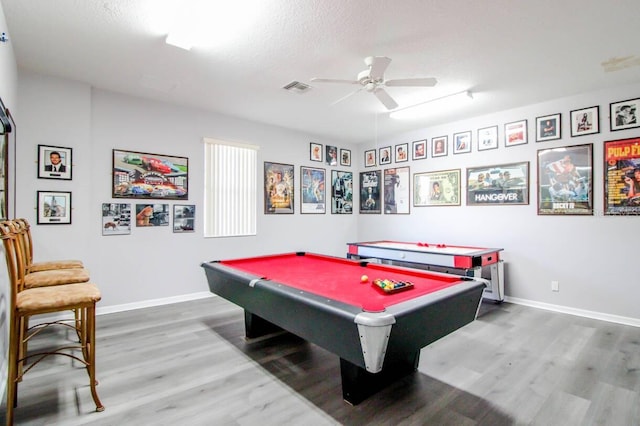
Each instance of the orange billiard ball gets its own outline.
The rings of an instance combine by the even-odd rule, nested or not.
[[[366,275],[362,275],[361,278],[361,282],[364,283],[368,281],[368,276]]]

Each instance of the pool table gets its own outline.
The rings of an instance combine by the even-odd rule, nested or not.
[[[365,262],[304,252],[298,252],[239,259],[213,261],[202,263],[207,279],[210,291],[244,308],[246,338],[254,338],[283,329],[340,356],[343,399],[354,406],[397,379],[416,370],[421,348],[473,321],[477,315],[486,280]],[[400,289],[384,290],[374,282],[379,279],[393,281],[406,287]]]

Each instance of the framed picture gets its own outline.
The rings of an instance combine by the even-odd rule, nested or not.
[[[414,188],[413,193],[413,205],[417,207],[430,206],[460,206],[460,183],[461,169],[448,170],[420,173],[414,174],[413,179]]]
[[[112,198],[124,198],[180,200],[188,200],[188,158],[165,155],[129,151],[114,149],[112,167]]]
[[[367,214],[381,214],[381,170],[376,170],[374,171],[360,172],[360,213]]]
[[[478,136],[477,140],[478,146],[478,151],[494,149],[498,148],[498,126],[492,126],[490,127],[482,128],[478,130]]]
[[[408,161],[408,143],[405,143],[401,144],[395,145],[395,162],[404,162]]]
[[[561,137],[561,113],[554,114],[540,117],[536,117],[536,142],[546,141],[560,139]]]
[[[640,105],[640,98],[612,103],[610,105],[610,127],[611,131],[614,131],[632,128],[640,127],[637,116]]]
[[[311,142],[310,145],[310,160],[313,161],[317,162],[321,162],[323,161],[322,154],[323,145],[321,144]]]
[[[48,179],[71,180],[72,178],[72,149],[63,147],[46,145],[38,145],[38,178]]]
[[[586,135],[599,133],[599,106],[595,106],[572,111],[570,112],[571,130],[571,136],[573,137]]]
[[[331,200],[331,214],[352,214],[353,210],[353,172],[332,170],[331,179],[332,184],[331,187],[332,191]]]
[[[377,150],[374,149],[370,150],[366,150],[364,154],[365,156],[365,167],[375,167],[376,165],[376,151]]]
[[[264,200],[265,206],[264,208],[265,214],[294,214],[294,165],[266,162],[264,162]]]
[[[593,189],[592,144],[581,145],[539,150],[538,154],[538,215],[593,215]]]
[[[412,160],[416,160],[423,159],[427,158],[427,141],[426,139],[424,140],[414,141],[413,143],[412,156]]]
[[[454,133],[453,136],[453,144],[454,142],[453,153],[456,154],[467,153],[471,152],[472,135],[472,131],[464,131],[466,132]]]
[[[131,233],[131,204],[125,203],[102,203],[102,236],[115,235],[126,235]]]
[[[527,119],[508,123],[507,122],[504,126],[505,147],[509,147],[528,143],[528,132]]]
[[[438,137],[432,138],[432,144],[431,142],[432,150],[432,157],[439,157],[448,155],[448,136],[440,136]]]
[[[195,205],[187,205],[177,204],[173,206],[173,233],[191,233],[195,231]]]
[[[306,214],[324,214],[326,211],[326,196],[325,169],[312,168],[301,166],[301,213]]]
[[[398,167],[384,170],[384,210],[385,214],[410,214],[410,178],[409,167]]]
[[[169,216],[170,212],[168,204],[136,204],[136,227],[144,227],[167,226],[169,225]]]
[[[71,224],[71,215],[72,211],[71,196],[71,192],[49,191],[37,191],[37,224]]]
[[[387,147],[379,148],[379,164],[381,165],[390,164],[391,162],[391,148],[392,147],[388,146]]]
[[[340,165],[343,166],[347,166],[347,167],[351,166],[351,150],[345,149],[340,149]]]
[[[529,162],[516,163],[477,167],[467,169],[467,206],[482,205],[529,204]]]
[[[338,164],[338,149],[336,146],[326,145],[325,150],[325,156],[326,164],[332,166],[337,166]]]
[[[604,141],[604,215],[640,215],[640,138],[632,138],[628,139]]]

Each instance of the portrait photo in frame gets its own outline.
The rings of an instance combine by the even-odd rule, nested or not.
[[[380,214],[382,209],[381,204],[381,171],[379,170],[360,172],[360,214]]]
[[[640,108],[640,98],[639,98],[616,102],[610,104],[610,127],[611,131],[614,131],[640,127],[640,123],[638,119],[638,111]]]
[[[173,233],[189,233],[195,231],[195,205],[187,205],[177,204],[173,206]]]
[[[416,160],[423,159],[427,158],[427,140],[425,139],[423,140],[415,141],[412,143],[413,147],[412,152],[412,160]]]
[[[325,169],[313,168],[301,166],[301,214],[324,214],[326,211],[326,173]]]
[[[599,133],[599,106],[594,106],[586,108],[570,111],[571,136],[573,137],[586,135]]]
[[[375,167],[376,165],[376,151],[377,150],[373,149],[371,150],[367,150],[364,152],[365,160],[365,167]]]
[[[432,138],[431,142],[432,152],[432,157],[439,157],[448,155],[448,136],[440,136]]]
[[[471,153],[472,131],[464,131],[466,132],[453,133],[453,154]]]
[[[430,206],[459,206],[461,203],[460,191],[461,191],[460,183],[461,169],[448,170],[420,173],[413,174],[413,184],[414,188],[413,195],[413,205],[417,207]]]
[[[340,165],[348,167],[351,166],[351,150],[347,149],[340,149]]]
[[[504,129],[505,147],[508,147],[520,145],[528,143],[528,132],[527,119],[508,123],[504,124]]]
[[[593,144],[580,145],[538,150],[538,215],[593,215]]]
[[[498,148],[498,126],[491,126],[484,128],[478,129],[478,134],[477,141],[478,151],[494,149]]]
[[[310,160],[313,161],[318,162],[322,162],[323,160],[323,145],[321,144],[311,142],[310,145]]]
[[[381,165],[390,164],[392,155],[391,148],[392,147],[389,146],[385,147],[379,148],[379,164]]]
[[[49,225],[58,224],[71,224],[72,203],[71,192],[53,191],[37,191],[37,224]]]
[[[408,143],[405,143],[401,144],[395,145],[395,162],[399,163],[400,162],[404,162],[408,161]]]
[[[264,162],[264,210],[265,214],[293,214],[295,210],[294,205],[294,191],[295,187],[294,182],[294,166],[289,164],[285,164],[269,162]]]
[[[467,168],[467,206],[478,205],[529,205],[529,162],[516,163],[495,165]]]
[[[72,148],[68,148],[56,146],[44,145],[38,145],[38,178],[47,179],[72,180]]]
[[[332,170],[331,175],[331,214],[353,214],[353,172],[345,171]]]
[[[540,142],[552,140],[556,140],[561,138],[561,113],[549,115],[536,118],[536,142]]]

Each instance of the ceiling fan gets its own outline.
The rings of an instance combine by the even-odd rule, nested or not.
[[[398,104],[387,92],[384,87],[400,86],[405,87],[433,87],[438,81],[434,78],[413,78],[386,80],[384,78],[384,73],[392,59],[382,56],[368,56],[364,61],[368,69],[360,72],[356,80],[312,78],[311,82],[332,83],[342,83],[359,85],[363,86],[336,101],[331,105],[334,105],[348,98],[363,89],[374,94],[383,105],[389,110],[397,108]]]

